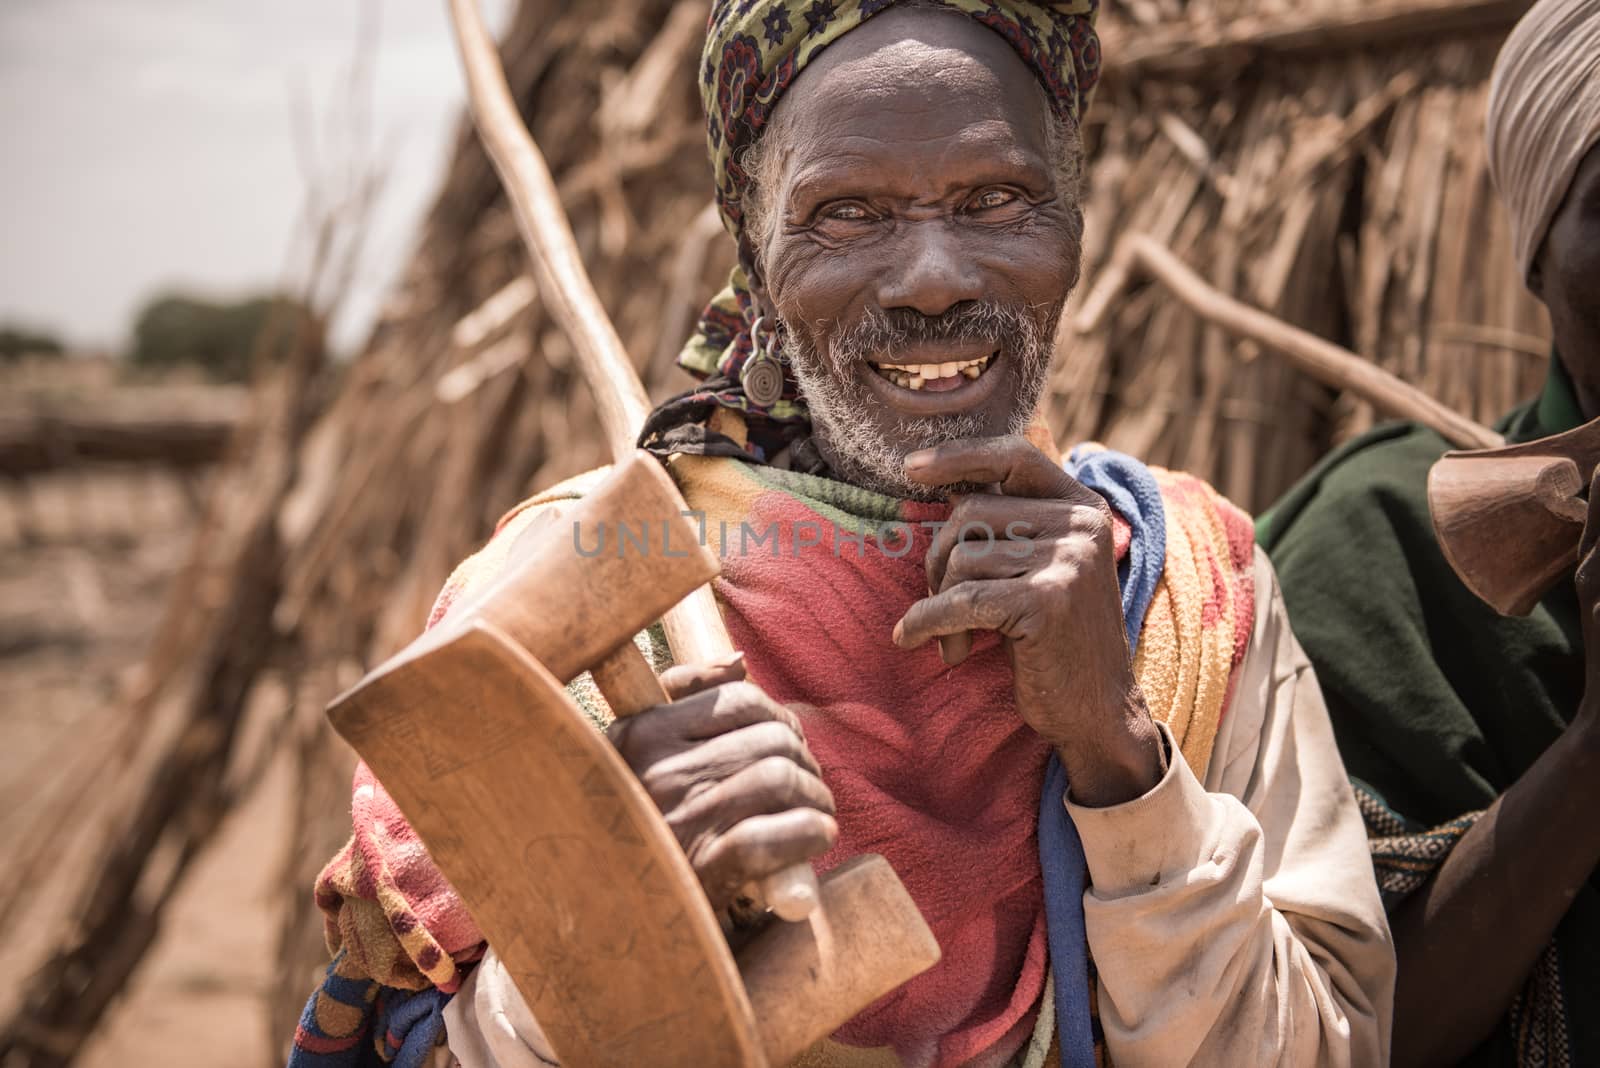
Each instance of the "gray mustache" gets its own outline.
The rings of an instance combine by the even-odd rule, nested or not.
[[[853,354],[889,349],[917,343],[997,342],[1004,338],[1026,342],[1036,331],[1036,323],[1022,308],[990,301],[969,301],[957,305],[938,315],[929,316],[907,308],[883,309],[870,307],[859,321],[834,338],[836,351]]]

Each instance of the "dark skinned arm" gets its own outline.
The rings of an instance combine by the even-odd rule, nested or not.
[[[1503,1017],[1577,893],[1600,861],[1600,826],[1592,817],[1600,806],[1600,631],[1594,616],[1600,596],[1600,558],[1594,550],[1600,531],[1600,478],[1591,485],[1589,521],[1584,536],[1576,582],[1582,609],[1587,678],[1585,700],[1569,728],[1478,820],[1428,882],[1390,915],[1398,963],[1393,1050],[1395,1065],[1454,1064],[1487,1038]]]
[[[1600,738],[1593,727],[1573,724],[1520,779],[1495,802],[1461,840],[1432,879],[1390,916],[1398,964],[1393,1048],[1395,1065],[1455,1064],[1490,1035],[1507,1010],[1579,889],[1600,860],[1600,825],[1591,818],[1600,804]]]

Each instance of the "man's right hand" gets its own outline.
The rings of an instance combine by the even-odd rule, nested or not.
[[[688,857],[714,909],[732,904],[744,885],[826,852],[838,838],[831,793],[821,780],[819,766],[806,747],[798,717],[746,679],[741,658],[723,666],[670,668],[660,679],[672,702],[614,722],[607,731],[610,739],[660,809]]]

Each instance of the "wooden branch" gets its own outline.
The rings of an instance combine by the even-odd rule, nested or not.
[[[530,257],[540,296],[578,352],[585,377],[590,384],[613,457],[630,453],[651,407],[637,373],[593,287],[580,256],[550,171],[523,123],[507,85],[494,40],[483,23],[476,0],[451,0],[453,19],[467,79],[471,110],[485,148],[502,181]]]
[[[1107,26],[1105,78],[1107,82],[1144,80],[1217,81],[1234,76],[1240,68],[1260,58],[1323,57],[1350,50],[1401,46],[1427,40],[1508,30],[1530,7],[1532,0],[1390,0],[1386,3],[1331,10],[1298,10],[1268,16],[1216,22],[1166,24],[1123,34]]]
[[[536,301],[539,290],[535,282],[525,275],[519,275],[496,292],[471,312],[457,321],[450,334],[452,346],[463,351],[477,349],[499,334]]]
[[[1120,241],[1107,273],[1124,279],[1139,270],[1157,279],[1196,315],[1236,336],[1247,338],[1284,356],[1293,366],[1328,386],[1355,394],[1387,413],[1427,425],[1459,448],[1490,448],[1505,444],[1502,436],[1455,411],[1356,354],[1231,297],[1205,282],[1163,245],[1144,234],[1132,234]],[[1114,294],[1099,285],[1076,326],[1080,333],[1096,330]]]

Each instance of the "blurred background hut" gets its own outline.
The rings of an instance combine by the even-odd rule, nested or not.
[[[15,981],[0,1002],[0,1065],[276,1063],[326,959],[310,881],[347,834],[350,755],[323,724],[325,702],[416,633],[445,575],[522,496],[601,461],[601,436],[564,336],[543,311],[500,186],[465,122],[412,256],[360,352],[347,364],[329,358],[324,327],[338,307],[378,175],[354,174],[308,218],[298,284],[254,343],[249,388],[190,383],[139,396],[39,371],[44,354],[5,363],[0,446],[0,702],[33,711],[4,721],[1,852],[13,867],[0,891],[0,959]],[[1210,325],[1112,261],[1118,236],[1142,232],[1168,246],[1218,288],[1351,349],[1485,423],[1537,389],[1548,359],[1548,324],[1514,272],[1506,227],[1484,169],[1481,129],[1487,78],[1500,39],[1527,3],[1509,0],[1111,0],[1102,18],[1107,73],[1085,132],[1091,155],[1086,271],[1064,326],[1047,411],[1060,441],[1095,438],[1159,464],[1195,471],[1250,509],[1264,508],[1329,448],[1381,416]],[[654,397],[687,384],[672,362],[702,303],[725,279],[733,249],[711,209],[695,75],[706,0],[520,0],[502,45],[510,83],[556,177],[593,280]],[[184,406],[184,390],[222,388],[228,398]],[[150,325],[154,334],[186,310],[166,308]]]

